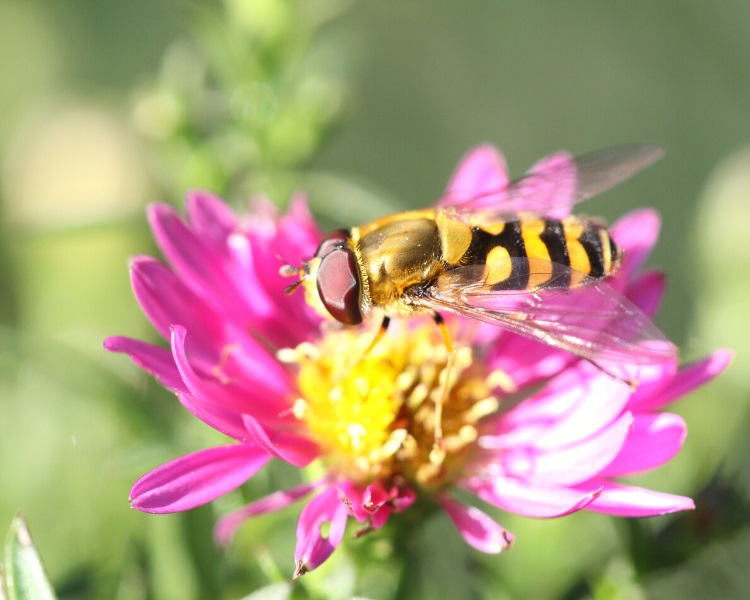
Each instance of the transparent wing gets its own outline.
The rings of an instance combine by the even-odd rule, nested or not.
[[[432,309],[474,318],[492,324],[593,361],[602,360],[635,364],[649,364],[661,362],[676,354],[676,349],[642,311],[603,280],[591,278],[564,266],[539,259],[528,259],[529,268],[525,269],[527,259],[509,258],[509,270],[515,274],[498,284],[486,283],[485,265],[471,265],[448,271],[433,284],[420,292],[414,302]],[[529,279],[551,274],[549,280],[532,290],[506,288],[524,287]],[[574,288],[569,287],[569,281],[581,281]]]
[[[495,213],[499,214],[523,211],[546,214],[559,210],[567,211],[575,204],[605,191],[636,174],[663,156],[664,150],[659,146],[641,144],[615,147],[573,159],[565,153],[554,154],[541,161],[525,176],[512,182],[500,189],[479,194],[457,190],[451,191],[437,202],[438,207],[449,207],[461,212]]]

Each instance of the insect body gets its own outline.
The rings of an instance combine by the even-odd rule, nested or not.
[[[356,325],[377,308],[385,315],[384,328],[392,315],[452,313],[485,321],[593,361],[606,360],[630,363],[649,363],[662,361],[676,352],[647,316],[606,282],[621,263],[621,252],[600,220],[564,215],[572,204],[594,195],[627,178],[661,156],[661,150],[652,146],[627,146],[548,166],[501,188],[470,197],[447,196],[433,208],[395,214],[356,228],[332,232],[319,246],[315,256],[298,269],[284,268],[287,274],[298,273],[311,305],[344,324]]]

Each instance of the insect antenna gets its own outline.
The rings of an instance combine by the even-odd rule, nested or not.
[[[293,294],[298,287],[302,284],[302,279],[301,279],[289,285],[284,288],[284,294],[289,295]]]
[[[291,294],[303,283],[305,274],[303,267],[296,267],[287,263],[280,267],[279,274],[283,277],[291,277],[298,276],[299,279],[285,288],[283,292],[287,295]],[[282,258],[277,254],[278,259]]]

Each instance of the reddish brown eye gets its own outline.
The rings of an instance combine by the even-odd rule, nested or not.
[[[317,272],[317,287],[320,299],[327,311],[337,320],[348,325],[355,325],[362,322],[362,316],[360,308],[360,286],[359,273],[356,258],[353,251],[349,247],[339,245],[323,256]],[[327,240],[320,245],[326,244]]]
[[[314,256],[322,258],[335,249],[344,247],[346,240],[349,236],[349,232],[345,230],[335,230],[326,236],[326,238],[321,242]]]

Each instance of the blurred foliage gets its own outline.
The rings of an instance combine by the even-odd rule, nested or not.
[[[10,600],[52,600],[56,598],[45,573],[41,560],[37,553],[25,522],[22,516],[18,514],[11,524],[5,543],[4,561],[0,567],[0,597]]]
[[[0,4],[0,422],[0,523],[10,523],[19,508],[24,509],[59,598],[375,598],[420,597],[600,599],[742,597],[750,585],[743,559],[750,553],[750,447],[743,434],[749,425],[750,353],[746,308],[750,292],[750,246],[746,243],[750,190],[748,76],[750,4],[731,0],[717,8],[703,2],[516,3],[319,0],[172,0],[168,2],[90,3],[83,0],[6,0]],[[128,290],[126,257],[154,251],[141,209],[154,198],[178,204],[188,188],[207,187],[237,204],[262,191],[282,205],[294,190],[309,190],[313,209],[327,227],[362,222],[389,211],[425,205],[439,194],[461,153],[483,140],[503,146],[515,175],[543,154],[563,146],[577,153],[628,141],[662,142],[670,151],[666,160],[585,208],[611,219],[639,205],[655,205],[664,217],[663,234],[652,263],[665,266],[672,286],[658,321],[692,359],[722,345],[736,349],[736,363],[725,376],[678,405],[692,432],[679,459],[637,483],[698,498],[695,513],[648,520],[617,520],[586,512],[552,522],[497,516],[518,538],[511,553],[485,557],[468,548],[444,516],[414,524],[410,512],[364,539],[350,540],[321,569],[289,584],[298,507],[252,520],[226,551],[214,548],[210,531],[216,516],[297,479],[296,470],[274,464],[236,493],[191,513],[159,517],[135,513],[127,505],[128,489],[139,475],[169,459],[217,442],[220,438],[187,415],[168,394],[124,359],[100,352],[102,338],[113,333],[156,339]]]
[[[334,76],[335,68],[311,47],[315,33],[349,4],[348,0],[326,0],[318,2],[288,2],[276,0],[227,0],[223,2],[192,3],[185,7],[192,37],[175,41],[166,51],[156,81],[136,94],[134,116],[135,129],[151,142],[152,175],[170,196],[179,196],[190,186],[222,190],[231,196],[275,192],[280,197],[290,192],[289,172],[308,162],[321,146],[341,111],[343,99],[341,87]]]

